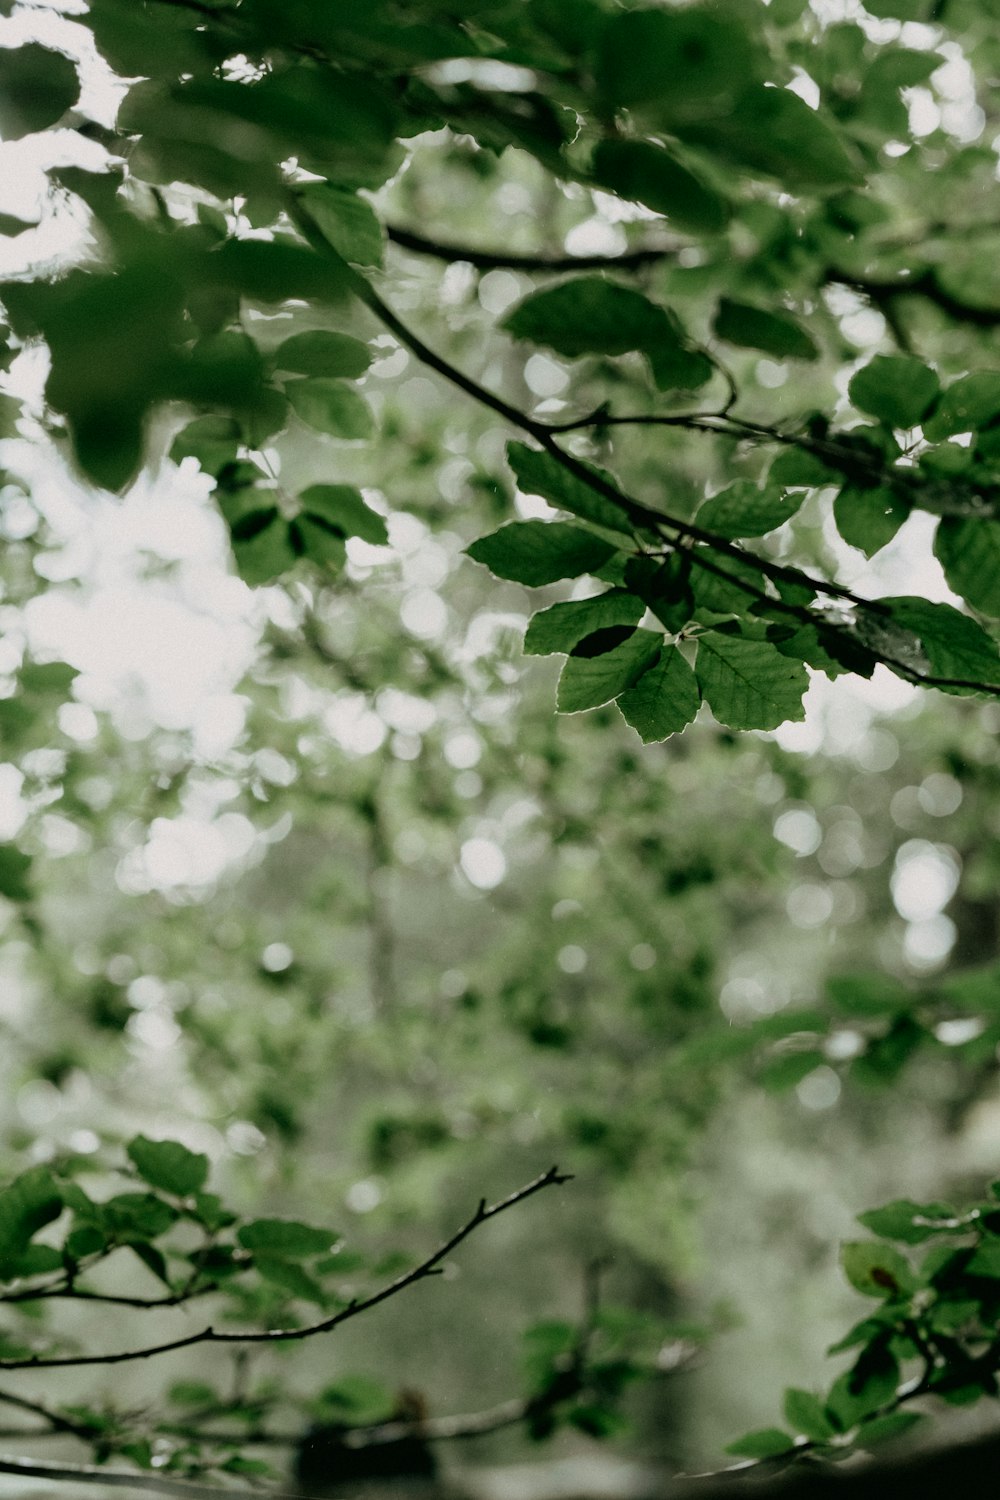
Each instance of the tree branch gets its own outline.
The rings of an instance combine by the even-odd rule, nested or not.
[[[506,269],[528,272],[554,272],[599,269],[634,269],[676,256],[678,246],[646,246],[624,251],[617,255],[593,254],[580,256],[565,254],[534,254],[484,250],[465,245],[439,242],[401,226],[388,224],[385,229],[389,240],[402,248],[418,254],[449,262],[466,262],[479,270]]]
[[[571,1174],[562,1174],[554,1167],[506,1198],[490,1206],[483,1198],[471,1218],[436,1250],[416,1267],[365,1298],[354,1300],[329,1318],[300,1328],[257,1331],[223,1332],[209,1326],[187,1336],[153,1345],[105,1354],[51,1357],[35,1356],[0,1360],[0,1369],[45,1369],[111,1365],[152,1357],[173,1351],[204,1344],[250,1345],[285,1343],[307,1339],[326,1332],[388,1300],[419,1281],[440,1273],[440,1263],[460,1244],[484,1223],[550,1186],[561,1185],[571,1180]]]
[[[1000,309],[978,307],[955,296],[940,284],[934,268],[927,267],[917,275],[893,280],[882,280],[855,275],[830,267],[823,273],[822,284],[842,285],[858,291],[877,303],[881,299],[915,295],[931,302],[955,321],[964,322],[976,327],[988,329],[1000,326]]]
[[[657,511],[626,495],[619,487],[554,441],[557,434],[591,427],[617,425],[665,425],[740,439],[768,441],[806,448],[843,465],[849,462],[872,465],[874,461],[827,440],[797,437],[722,412],[615,417],[603,411],[570,423],[551,425],[537,421],[478,383],[434,351],[404,323],[366,278],[345,263],[314,225],[294,192],[289,195],[289,213],[305,238],[320,253],[335,260],[347,274],[351,290],[410,351],[441,376],[518,429],[535,439],[565,471],[596,493],[611,501],[634,527],[663,534],[668,527],[674,539],[700,542],[715,552],[755,568],[764,578],[803,587],[875,614],[892,615],[888,607],[858,595],[843,586],[760,556],[691,522]],[[895,659],[873,652],[877,659],[915,684],[931,687],[956,688],[1000,696],[1000,685],[922,675]]]
[[[19,1477],[75,1484],[148,1491],[185,1497],[189,1500],[309,1500],[300,1493],[265,1489],[233,1489],[227,1486],[203,1484],[139,1470],[123,1470],[91,1465],[24,1459],[0,1454],[0,1473]]]

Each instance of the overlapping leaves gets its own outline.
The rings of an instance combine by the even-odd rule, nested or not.
[[[1000,1185],[993,1183],[985,1200],[961,1210],[942,1202],[921,1203],[902,1198],[860,1215],[859,1222],[879,1238],[845,1243],[840,1251],[843,1270],[853,1289],[879,1304],[830,1349],[831,1355],[852,1351],[852,1361],[824,1396],[795,1388],[785,1391],[784,1414],[788,1426],[751,1432],[729,1446],[729,1453],[756,1460],[787,1459],[806,1452],[819,1457],[839,1458],[852,1448],[866,1448],[907,1431],[922,1415],[911,1403],[933,1396],[960,1406],[996,1394],[1000,1357],[996,1328],[1000,1304]]]

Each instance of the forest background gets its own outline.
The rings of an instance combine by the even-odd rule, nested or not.
[[[596,1438],[674,1467],[708,1467],[748,1428],[736,1457],[848,1451],[904,1429],[928,1392],[964,1405],[994,1391],[1000,1268],[987,1185],[1000,1160],[996,957],[1000,387],[994,5],[964,0],[630,6],[583,0],[314,6],[265,0],[93,0],[89,7],[0,2],[0,109],[5,346],[0,643],[0,1097],[3,1446],[33,1462],[93,1460],[162,1478],[288,1481],[287,1444],[313,1422],[381,1423],[418,1391],[433,1420],[498,1408],[497,1432],[462,1445],[462,1463],[589,1451]],[[354,1305],[425,1266],[445,1275],[357,1318]],[[474,1209],[536,1181],[555,1161],[572,1182],[548,1180],[481,1228]],[[866,1309],[843,1382],[824,1352]],[[424,1259],[465,1224],[473,1242],[431,1266]],[[209,1323],[236,1348],[183,1346]],[[177,1341],[181,1348],[119,1364],[108,1356]]]

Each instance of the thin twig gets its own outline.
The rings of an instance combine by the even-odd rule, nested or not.
[[[223,1332],[209,1326],[189,1335],[157,1344],[105,1354],[49,1357],[36,1356],[0,1359],[0,1369],[46,1369],[112,1365],[146,1358],[203,1344],[258,1345],[301,1341],[332,1330],[344,1322],[366,1312],[420,1281],[440,1273],[440,1264],[455,1248],[484,1223],[548,1187],[567,1183],[572,1175],[561,1173],[554,1167],[498,1203],[489,1206],[484,1198],[469,1220],[419,1265],[367,1297],[353,1300],[329,1318],[303,1327],[262,1331]]]
[[[239,1490],[214,1484],[208,1485],[139,1470],[123,1470],[91,1465],[24,1459],[2,1454],[0,1458],[0,1474],[8,1474],[23,1478],[136,1490],[146,1490],[158,1493],[186,1497],[190,1500],[309,1500],[303,1493],[260,1488]]]

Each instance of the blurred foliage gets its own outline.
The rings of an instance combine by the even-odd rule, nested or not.
[[[881,1299],[852,1368],[825,1399],[792,1388],[788,1429],[759,1429],[737,1451],[754,1459],[862,1446],[909,1420],[911,1400],[990,1388],[993,1221],[921,1201],[975,1194],[997,1146],[997,234],[993,6],[976,2],[634,6],[593,1],[92,0],[86,11],[0,3],[0,129],[6,158],[45,169],[35,206],[9,188],[0,400],[0,1370],[108,1348],[106,1316],[88,1298],[154,1306],[162,1343],[191,1331],[173,1309],[208,1298],[215,1317],[252,1332],[306,1329],[421,1263],[435,1234],[557,1161],[578,1179],[480,1238],[420,1307],[401,1295],[383,1338],[91,1371],[68,1400],[0,1395],[103,1460],[186,1473],[272,1471],[309,1422],[375,1429],[413,1386],[469,1429],[612,1436],[629,1415],[639,1448],[678,1461],[767,1413],[765,1379],[742,1379],[734,1291],[759,1336],[785,1320],[790,1369],[815,1356],[835,1298],[829,1250],[862,1202],[897,1200],[864,1222],[905,1244],[919,1224],[951,1247],[919,1274],[901,1251],[848,1247],[850,1280]]]

